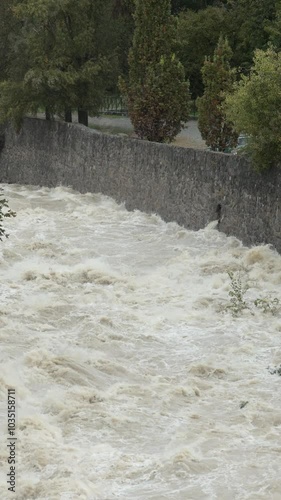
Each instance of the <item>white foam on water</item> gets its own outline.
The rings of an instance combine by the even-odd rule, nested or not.
[[[0,499],[10,498],[6,483],[7,463],[7,386],[15,387],[17,395],[17,484],[15,498],[19,500],[122,499],[184,500],[281,499],[280,467],[281,435],[280,377],[267,369],[281,364],[280,332],[281,314],[271,315],[258,309],[244,310],[236,319],[228,308],[230,285],[228,271],[239,272],[248,284],[247,299],[251,302],[259,297],[281,297],[281,257],[268,246],[246,248],[236,239],[217,232],[215,222],[199,232],[188,231],[173,223],[166,224],[158,216],[126,211],[124,207],[101,195],[82,195],[65,188],[49,189],[4,184],[4,194],[18,217],[4,221],[11,237],[0,244],[0,392],[1,396],[0,481]]]

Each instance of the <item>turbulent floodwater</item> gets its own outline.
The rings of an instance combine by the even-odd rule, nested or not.
[[[86,500],[184,500],[281,499],[281,378],[270,370],[281,363],[281,312],[274,316],[252,306],[235,319],[227,307],[229,303],[230,280],[226,271],[239,272],[249,287],[245,300],[250,304],[258,297],[281,297],[281,258],[267,246],[246,249],[237,239],[220,234],[212,225],[198,232],[184,230],[174,223],[166,224],[157,216],[127,211],[111,199],[100,195],[80,195],[69,189],[38,189],[30,187],[4,186],[4,193],[18,216],[5,222],[11,237],[0,244],[0,384],[1,400],[0,499]],[[7,386],[15,387],[17,394],[17,478],[16,495],[7,491]]]

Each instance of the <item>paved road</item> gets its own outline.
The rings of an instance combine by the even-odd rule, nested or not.
[[[133,127],[129,118],[127,117],[113,117],[101,116],[97,117],[89,118],[89,122],[92,126],[96,126],[100,129],[107,129],[112,133],[114,133],[114,128],[117,131],[130,134],[133,134]],[[196,120],[191,120],[187,122],[187,123],[185,128],[179,134],[173,144],[184,147],[192,147],[202,149],[206,148],[205,142],[204,142],[198,129],[197,122]],[[75,116],[74,119],[75,122]]]

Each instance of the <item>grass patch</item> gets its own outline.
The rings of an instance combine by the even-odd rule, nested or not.
[[[97,130],[103,133],[113,135],[124,134],[128,136],[131,136],[133,132],[127,128],[118,126],[108,125],[103,125],[89,124],[89,128]]]
[[[128,118],[128,115],[126,114],[117,113],[113,114],[102,112],[97,116],[95,117],[100,118],[98,117],[113,119]]]

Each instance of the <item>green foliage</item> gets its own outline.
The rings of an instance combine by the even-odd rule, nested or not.
[[[248,309],[248,306],[244,298],[245,294],[248,290],[248,286],[243,284],[241,278],[240,274],[235,276],[234,273],[229,271],[228,274],[230,281],[231,288],[229,292],[230,304],[226,307],[232,312],[233,316],[235,316],[242,312],[244,309]]]
[[[202,136],[206,143],[212,150],[219,151],[226,151],[236,146],[238,135],[231,122],[226,116],[223,105],[225,100],[225,92],[231,92],[234,80],[234,72],[231,70],[229,61],[232,53],[228,41],[221,36],[215,50],[213,58],[206,58],[202,69],[203,81],[205,89],[202,97],[197,99],[198,111],[199,115],[198,126]]]
[[[280,134],[281,122],[280,108],[281,106],[281,54],[271,47],[264,51],[258,50],[255,54],[254,63],[249,76],[243,76],[240,82],[234,86],[234,92],[226,98],[226,112],[229,120],[233,122],[235,127],[238,132],[242,132],[248,135],[250,139],[246,149],[250,155],[255,168],[260,171],[267,169],[279,163],[281,158],[281,138]]]
[[[196,12],[190,10],[180,12],[177,23],[177,35],[178,43],[177,54],[185,69],[185,73],[190,82],[190,89],[193,100],[203,94],[204,89],[201,70],[204,63],[205,57],[209,57],[213,54],[218,42],[221,33],[226,33],[226,26],[225,19],[227,10],[217,7],[209,7]]]
[[[254,301],[254,305],[265,313],[269,312],[274,315],[275,314],[279,311],[280,307],[280,302],[278,298],[267,297],[265,298],[259,298]]]
[[[214,69],[212,74],[210,57],[214,50],[220,34],[227,37],[233,50],[232,61],[242,74],[249,74],[255,48],[266,49],[269,38],[279,49],[281,45],[281,0],[160,0],[55,0],[0,0],[0,83],[0,120],[11,119],[19,126],[25,114],[44,107],[51,116],[56,113],[63,117],[65,110],[78,109],[80,114],[96,115],[105,92],[116,93],[119,73],[125,79],[129,76],[129,85],[121,85],[131,105],[133,119],[141,122],[138,134],[151,140],[170,141],[187,118],[188,98],[189,90],[185,79],[190,80],[190,89],[193,99],[202,95],[204,90],[201,71],[205,56],[209,59],[204,66],[204,72],[218,84]],[[222,117],[221,93],[210,105],[210,113],[213,117],[211,133],[226,135],[232,132]],[[278,157],[278,146],[267,137],[264,146],[261,139],[253,142],[252,153],[266,163],[266,143]],[[173,81],[167,88],[161,82],[164,70]],[[151,113],[153,116],[146,127],[144,117]],[[184,67],[185,78],[179,63],[173,54],[177,55]],[[213,149],[224,149],[224,144],[214,144]],[[207,129],[208,123],[205,112],[206,123],[201,126]],[[129,61],[127,56],[133,41]],[[162,130],[158,138],[157,129]]]
[[[175,26],[170,11],[170,0],[164,0],[160,2],[156,0],[137,0],[135,18],[136,24],[132,47],[129,57],[129,82],[127,86],[122,80],[119,87],[127,99],[129,114],[136,133],[140,138],[158,142],[171,142],[181,129],[189,116],[189,87],[185,79],[183,67],[176,57],[173,51],[175,36]]]
[[[281,365],[277,366],[273,368],[268,367],[269,373],[272,375],[276,374],[280,376],[281,376]]]
[[[200,72],[205,56],[211,56],[219,39],[220,34],[227,37],[233,51],[232,60],[233,66],[237,67],[242,74],[246,74],[250,69],[253,60],[254,52],[257,48],[265,49],[269,39],[269,30],[275,16],[275,6],[276,0],[232,0],[218,1],[176,0],[172,2],[173,10],[178,16],[178,34],[179,42],[178,55],[185,68],[186,75],[190,80],[191,93],[194,99],[203,94],[202,78]]]
[[[277,50],[281,50],[281,0],[276,0],[276,5],[275,3],[276,10],[276,14],[274,19],[273,22],[267,24],[265,28],[265,29],[269,36],[270,41]]]
[[[227,0],[172,0],[172,13],[175,14],[185,10],[191,9],[195,11],[198,11],[203,10],[207,7],[213,5],[218,5],[222,6],[227,3]]]
[[[14,42],[14,38],[16,31],[20,28],[16,19],[12,14],[12,9],[16,1],[17,0],[2,0],[0,3],[0,81],[4,80],[8,76],[8,72],[10,61],[10,46]]]
[[[17,0],[13,9],[13,13],[20,26],[16,34],[11,53],[9,76],[0,89],[0,95],[1,119],[12,118],[18,127],[23,115],[27,112],[33,112],[42,106],[48,109],[50,114],[59,113],[64,113],[65,109],[77,108],[93,114],[97,114],[101,100],[107,88],[116,76],[117,68],[112,31],[108,27],[112,18],[112,0],[59,0]]]
[[[232,315],[235,317],[242,313],[244,309],[252,310],[252,303],[245,300],[245,295],[249,288],[249,286],[247,283],[243,283],[240,273],[235,275],[232,271],[228,271],[228,275],[230,279],[230,287],[231,287],[229,292],[230,302],[226,307],[227,310],[231,311]],[[268,297],[259,297],[253,301],[253,305],[264,313],[270,313],[273,315],[277,314],[280,310],[280,300],[276,297],[266,296]]]
[[[7,237],[9,236],[6,232],[4,227],[3,226],[3,220],[6,218],[15,217],[16,215],[17,214],[10,209],[9,209],[7,200],[2,198],[1,200],[0,198],[0,241],[2,241],[3,237],[9,238]]]
[[[271,24],[275,16],[275,8],[276,0],[228,0],[225,19],[226,27],[226,32],[233,51],[233,62],[234,66],[241,69],[242,73],[247,74],[252,64],[254,53],[256,49],[265,49],[268,43],[269,37],[267,30],[268,25]]]
[[[134,22],[135,0],[114,0],[112,30],[114,30],[116,51],[119,64],[119,74],[123,76],[127,76],[129,71],[128,58],[129,50],[132,44],[134,29]],[[113,92],[116,92],[118,88],[118,82],[115,89],[115,82]]]

